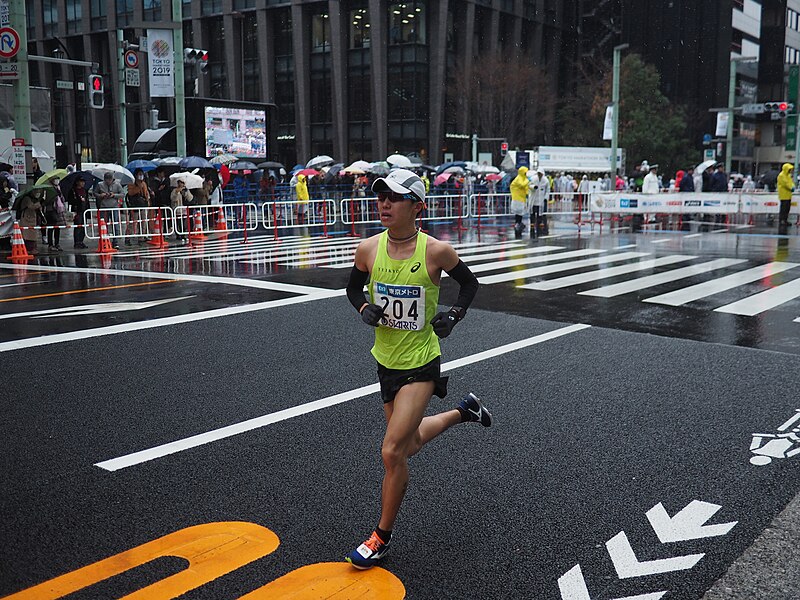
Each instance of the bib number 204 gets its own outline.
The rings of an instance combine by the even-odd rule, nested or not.
[[[418,300],[413,300],[409,302],[404,302],[399,299],[391,299],[386,296],[381,296],[380,299],[384,314],[397,320],[402,320],[407,318],[415,321],[419,318],[418,305]],[[408,311],[405,310],[406,305],[408,305]]]

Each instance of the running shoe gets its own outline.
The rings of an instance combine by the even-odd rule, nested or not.
[[[492,415],[481,402],[479,398],[474,393],[468,393],[459,403],[460,408],[464,410],[470,417],[470,421],[475,422],[480,422],[482,426],[487,427],[492,426]]]
[[[358,569],[368,569],[377,565],[389,549],[389,543],[384,543],[374,530],[369,538],[357,548],[344,557],[352,566]]]

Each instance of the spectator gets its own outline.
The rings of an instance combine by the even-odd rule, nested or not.
[[[622,178],[618,173],[616,176],[616,180],[615,187],[616,191],[622,191],[626,189],[626,182],[624,178]]]
[[[658,165],[651,165],[648,173],[644,178],[642,186],[642,194],[658,194],[660,190],[657,172]]]
[[[783,163],[781,172],[778,176],[777,182],[778,198],[780,203],[779,214],[779,233],[786,233],[788,226],[788,218],[791,204],[792,194],[794,190],[793,172],[794,166],[789,163]]]
[[[108,231],[113,248],[118,248],[118,241],[116,237],[120,235],[119,224],[119,208],[124,197],[124,193],[122,187],[119,182],[115,180],[112,172],[106,172],[102,181],[96,184],[94,190],[94,194],[100,218],[104,219],[108,227]]]
[[[36,229],[40,216],[42,216],[42,199],[45,192],[41,189],[35,189],[31,193],[22,195],[15,204],[17,205],[16,217],[23,231],[23,237],[27,251],[32,253],[36,252],[37,248],[38,233]]]
[[[32,158],[32,172],[34,183],[45,174],[42,171],[37,158]]]
[[[520,166],[516,177],[511,183],[510,187],[511,199],[510,211],[514,215],[515,221],[514,231],[516,239],[520,239],[524,230],[523,218],[529,187],[529,182],[527,178],[528,167]]]
[[[55,190],[55,194],[51,195],[45,194],[44,198],[42,202],[42,206],[47,226],[47,236],[48,250],[53,251],[61,252],[60,241],[61,228],[66,226],[66,203],[59,186],[60,182],[60,178],[54,178],[49,181]]]
[[[185,207],[191,205],[193,198],[192,194],[186,187],[185,182],[181,178],[177,182],[177,187],[171,191],[170,202],[172,208],[176,215],[179,215],[178,208],[181,207]],[[183,242],[185,240],[184,236],[177,232],[181,228],[176,226],[175,233],[176,240]]]
[[[531,237],[532,239],[540,235],[548,235],[548,229],[546,213],[548,200],[550,192],[550,182],[541,166],[537,171],[538,179],[533,188],[533,193],[530,216],[531,230]]]
[[[681,179],[678,188],[680,192],[695,192],[694,172],[694,168],[690,166],[687,169],[685,173]]]
[[[71,209],[74,213],[74,218],[73,222],[76,227],[74,230],[74,248],[79,249],[86,249],[87,247],[84,242],[85,236],[85,224],[84,215],[85,211],[89,209],[89,200],[87,191],[85,187],[85,179],[78,178],[68,194],[68,203]]]
[[[710,192],[725,193],[729,192],[728,185],[728,178],[724,170],[724,164],[720,162],[716,166],[716,170],[711,177],[710,186]],[[721,223],[724,221],[724,214],[717,214],[715,217],[715,223]]]
[[[747,175],[742,185],[741,191],[747,193],[755,191],[755,183],[751,175]]]
[[[296,190],[297,200],[297,220],[298,224],[303,224],[308,205],[310,199],[307,181],[305,175],[298,175],[297,178]]]
[[[152,183],[152,195],[153,205],[162,208],[166,208],[170,206],[170,196],[171,192],[169,180],[163,167],[158,167],[155,172],[155,177]],[[165,217],[162,213],[162,219]]]
[[[127,185],[127,207],[130,209],[138,209],[150,207],[150,191],[145,180],[144,172],[140,167],[134,171],[134,182]],[[126,236],[133,235],[137,236],[146,229],[145,224],[147,221],[147,212],[140,210],[129,210],[126,229]],[[125,245],[131,245],[131,239],[127,236],[125,240]],[[144,240],[140,238],[138,241],[139,245],[143,244]]]

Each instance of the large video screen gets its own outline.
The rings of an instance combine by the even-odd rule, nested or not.
[[[212,106],[206,106],[204,111],[206,156],[210,158],[221,153],[228,153],[243,158],[264,158],[268,155],[267,148],[267,132],[266,111],[258,110]]]

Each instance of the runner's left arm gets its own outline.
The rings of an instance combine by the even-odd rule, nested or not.
[[[441,262],[446,273],[458,283],[460,287],[459,294],[455,305],[446,312],[441,312],[434,316],[431,323],[437,336],[444,338],[450,334],[454,326],[465,317],[468,308],[474,299],[479,286],[478,280],[463,261],[459,259],[456,253],[449,244],[444,244],[441,252]],[[455,262],[454,266],[447,268],[447,267]]]

